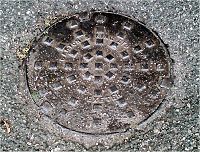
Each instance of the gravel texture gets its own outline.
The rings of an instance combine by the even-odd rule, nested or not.
[[[114,151],[198,151],[199,141],[199,128],[198,123],[199,101],[198,87],[199,81],[199,15],[199,4],[198,0],[162,0],[158,1],[154,0],[106,0],[102,1],[88,0],[34,0],[36,1],[28,0],[21,1],[13,0],[0,0],[0,11],[0,79],[1,77],[0,86],[0,151],[6,151],[10,150],[17,151],[39,150],[54,151],[58,151],[62,150],[69,151],[84,151],[107,150],[102,146],[96,146],[86,150],[82,145],[64,140],[57,135],[44,129],[40,124],[36,116],[32,114],[34,109],[31,109],[30,104],[31,101],[22,99],[24,92],[20,90],[20,84],[23,83],[20,79],[20,67],[21,63],[16,57],[16,51],[27,44],[40,32],[39,28],[45,28],[41,26],[48,24],[47,16],[52,16],[84,10],[98,9],[107,11],[110,10],[133,16],[141,21],[145,22],[148,27],[154,29],[158,33],[165,43],[169,45],[169,50],[174,61],[174,71],[175,79],[174,86],[170,95],[169,108],[153,121],[147,125],[147,130],[136,132],[134,136],[122,144],[113,145],[109,150]],[[7,128],[11,128],[10,132]]]

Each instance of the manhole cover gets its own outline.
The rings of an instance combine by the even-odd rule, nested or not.
[[[170,68],[171,60],[169,54],[162,41],[152,31],[148,29],[141,23],[135,20],[118,14],[98,12],[76,14],[65,18],[50,26],[32,45],[29,56],[27,60],[27,74],[28,84],[31,94],[34,94],[35,104],[39,107],[42,117],[46,117],[50,121],[52,121],[52,125],[59,127],[63,133],[67,131],[66,136],[80,136],[70,138],[82,138],[82,136],[102,137],[102,141],[104,136],[110,137],[115,134],[124,134],[129,128],[133,128],[151,116],[156,110],[166,96],[170,83],[168,80],[170,77]],[[35,94],[37,94],[37,99],[35,99]],[[88,142],[87,140],[81,142]]]

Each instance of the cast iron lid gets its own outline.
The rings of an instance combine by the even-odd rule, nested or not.
[[[156,110],[166,97],[170,84],[169,80],[170,76],[171,60],[165,45],[157,35],[142,24],[134,19],[121,15],[112,13],[96,12],[85,12],[64,18],[53,24],[33,43],[26,62],[28,86],[31,94],[37,94],[38,98],[34,99],[35,103],[40,109],[40,113],[44,116],[49,118],[53,123],[69,130],[84,134],[102,135],[109,134],[122,133],[148,119]]]

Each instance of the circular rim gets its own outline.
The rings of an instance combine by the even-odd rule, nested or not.
[[[112,137],[113,139],[115,135],[114,135],[115,133],[117,137],[118,135],[118,138],[122,136],[122,134],[127,134],[123,137],[127,137],[128,136],[127,133],[129,134],[131,132],[130,129],[130,127],[123,132],[118,132],[102,134],[94,134],[92,135],[92,134],[84,132],[74,131],[76,132],[74,133],[79,134],[79,137],[77,136],[79,139],[83,138],[83,139],[88,137],[85,136],[92,136],[90,137],[88,138],[94,138],[94,135],[97,137],[95,140],[96,141],[104,141],[104,145],[107,141],[99,138],[102,135],[106,136],[112,134],[113,134],[113,137]],[[120,14],[109,12],[101,12],[104,13],[120,15],[127,18],[135,21],[141,25],[145,27],[160,41],[162,45],[169,57],[169,68],[170,74],[171,74],[171,62],[170,56],[169,52],[161,38],[152,30],[148,28],[142,23],[138,21],[137,20]],[[44,30],[40,36],[38,36],[38,38],[46,34],[44,33],[50,29],[48,28],[50,28],[57,24],[57,23],[66,19],[68,19],[72,16],[67,16],[60,20],[54,23],[50,26]],[[145,119],[137,125],[140,125],[145,121],[151,117],[156,111],[155,109],[155,111],[151,113],[149,117]],[[29,57],[25,60],[25,70],[27,73],[27,64]],[[30,92],[30,88],[28,82],[28,75],[26,74],[25,76],[27,81],[27,85]],[[53,124],[48,123],[49,121],[47,117],[47,119],[45,118],[47,120],[43,120],[50,126]],[[93,12],[89,12],[92,13],[102,13],[99,11],[95,11]],[[158,109],[161,105],[164,102],[162,101],[157,108]],[[37,102],[32,98],[35,104]],[[64,129],[57,126],[61,130],[63,130]],[[66,127],[64,130],[68,130]],[[169,74],[169,78],[172,76],[170,75]],[[73,132],[74,130],[69,129]],[[88,144],[84,142],[84,144],[85,144],[87,145]],[[84,135],[82,135],[82,133],[86,134]],[[38,39],[34,40],[37,41],[37,40]],[[96,143],[98,142],[93,142]],[[75,15],[71,15],[73,16]],[[79,142],[81,142],[80,140]]]

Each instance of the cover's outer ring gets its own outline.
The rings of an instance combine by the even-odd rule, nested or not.
[[[165,110],[168,106],[167,107],[168,102],[167,99],[162,101],[162,102],[157,109],[155,113],[152,113],[150,117],[149,117],[138,125],[133,128],[131,128],[122,133],[117,133],[105,135],[98,135],[84,134],[64,128],[59,125],[56,124],[50,119],[46,116],[41,117],[39,112],[34,110],[33,114],[38,116],[39,121],[42,126],[50,132],[53,132],[67,140],[71,140],[72,141],[77,142],[83,145],[87,148],[100,144],[104,145],[106,147],[111,147],[112,145],[126,141],[132,136],[134,136],[135,130],[143,130],[148,123],[149,123],[157,117],[158,117],[161,111],[165,111]],[[24,100],[29,102],[28,105],[34,109],[40,109],[36,106],[35,102],[30,93],[27,89],[28,88],[27,75],[27,62],[28,58],[24,60],[21,73],[20,79],[26,83],[22,83],[20,88],[24,91],[26,92],[24,97],[22,94]],[[141,22],[135,19],[130,17],[123,14],[122,16],[127,17],[127,18],[137,22],[151,31],[156,38],[160,41],[163,46],[163,47],[168,54],[169,56],[169,52],[166,46],[157,33],[147,27]],[[48,29],[54,25],[59,21],[61,21],[67,18],[69,18],[72,16],[67,16],[60,19],[48,27],[39,35],[32,42],[37,41],[39,37],[44,33],[49,30]],[[172,60],[170,59],[169,58],[170,62],[169,70],[171,74],[172,72]],[[110,12],[103,12],[106,13],[110,13],[114,14],[116,13]],[[169,75],[170,80],[171,79],[171,75]],[[101,12],[99,11],[94,11],[97,12]],[[120,15],[122,14],[117,14]]]

